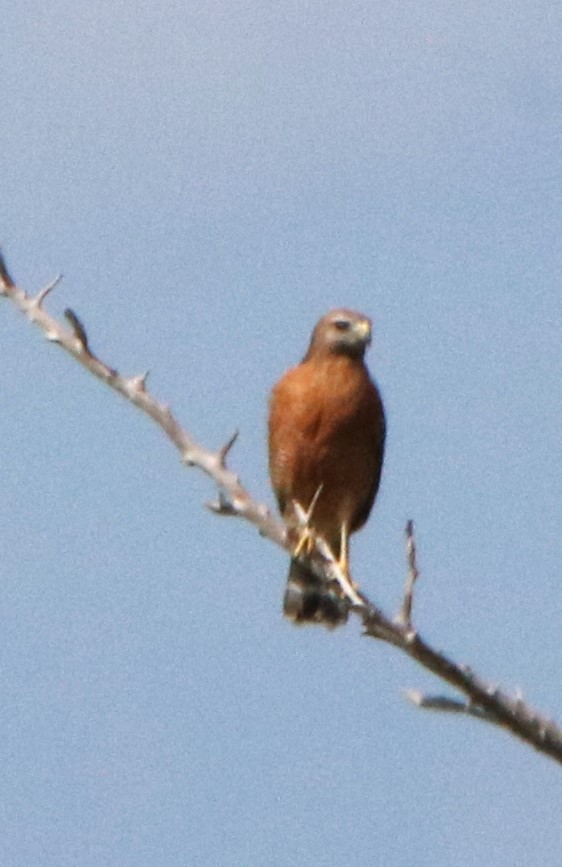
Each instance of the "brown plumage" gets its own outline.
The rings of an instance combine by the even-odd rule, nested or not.
[[[383,460],[385,435],[385,415],[378,389],[370,377],[363,358],[371,336],[371,324],[368,318],[352,310],[339,309],[328,312],[316,325],[306,355],[299,365],[289,370],[273,388],[270,400],[269,427],[269,463],[271,480],[282,516],[289,526],[296,525],[294,501],[307,510],[317,495],[309,520],[310,530],[323,537],[347,569],[347,537],[363,526],[369,515],[378,490]],[[315,622],[333,626],[346,620],[349,606],[338,591],[315,576],[300,559],[292,559],[284,602],[284,614],[296,623]]]

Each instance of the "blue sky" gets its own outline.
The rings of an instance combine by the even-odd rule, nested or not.
[[[417,628],[437,646],[561,720],[561,457],[562,9],[549,2],[439,3],[296,2],[72,4],[13,3],[3,9],[1,243],[15,278],[32,292],[63,271],[65,278],[48,303],[55,315],[71,305],[85,322],[94,351],[127,374],[151,370],[151,386],[202,443],[215,448],[240,429],[232,461],[253,494],[273,504],[266,473],[265,424],[268,389],[304,352],[312,324],[331,306],[352,306],[373,317],[375,335],[368,361],[385,397],[389,421],[388,453],[381,493],[371,522],[353,541],[353,571],[368,593],[390,613],[397,608],[405,575],[403,528],[408,516],[416,521],[421,572],[416,608]],[[2,657],[0,862],[8,867],[40,864],[89,867],[356,865],[541,865],[558,863],[562,841],[559,767],[507,736],[473,721],[422,714],[403,701],[403,688],[442,691],[438,683],[389,648],[361,638],[355,624],[334,634],[293,628],[279,617],[287,558],[241,522],[214,518],[201,506],[214,492],[202,475],[181,468],[173,449],[154,426],[49,344],[4,302],[1,306],[0,516]]]

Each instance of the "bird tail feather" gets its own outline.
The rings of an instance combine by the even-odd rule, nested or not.
[[[302,562],[292,558],[284,597],[283,610],[284,616],[296,624],[320,624],[329,628],[333,628],[346,622],[349,614],[349,601],[337,594],[337,588],[330,587],[327,582],[319,578]]]

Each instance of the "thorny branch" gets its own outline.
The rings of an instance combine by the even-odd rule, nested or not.
[[[408,522],[406,533],[408,575],[402,604],[396,619],[390,619],[341,573],[333,556],[322,540],[318,540],[317,550],[313,556],[313,568],[328,581],[336,580],[349,601],[350,609],[362,622],[365,635],[391,644],[464,695],[463,699],[444,696],[427,696],[415,690],[406,691],[407,698],[421,708],[472,716],[503,728],[544,754],[562,764],[562,730],[553,721],[542,716],[518,696],[512,696],[482,680],[467,667],[456,663],[444,654],[433,649],[419,634],[411,622],[415,585],[419,575],[416,559],[416,549],[412,522]],[[254,525],[262,535],[289,551],[291,546],[284,524],[273,516],[265,505],[258,503],[242,485],[237,475],[227,467],[227,457],[237,437],[237,432],[217,451],[211,451],[198,444],[188,431],[180,425],[167,405],[158,401],[147,389],[147,373],[125,377],[92,353],[84,324],[72,310],[64,311],[71,328],[66,327],[44,310],[43,302],[61,278],[56,279],[35,296],[30,296],[13,282],[4,261],[0,255],[0,296],[6,296],[33,323],[41,329],[47,339],[63,348],[90,372],[144,412],[157,424],[180,452],[182,463],[199,468],[214,481],[218,489],[218,500],[207,505],[216,514],[240,517]]]

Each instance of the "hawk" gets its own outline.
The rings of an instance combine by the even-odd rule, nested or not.
[[[315,535],[322,537],[348,576],[348,537],[364,525],[370,513],[378,490],[383,462],[386,426],[382,400],[364,362],[365,352],[371,340],[371,322],[368,317],[349,309],[335,309],[323,316],[314,328],[308,349],[301,363],[286,372],[272,390],[269,407],[269,468],[271,480],[281,514],[289,528],[300,527],[301,538],[292,556],[284,599],[284,616],[296,623],[318,623],[334,627],[347,619],[349,606],[340,589],[317,577],[308,566],[301,552]],[[302,511],[307,512],[307,528],[302,530]]]

